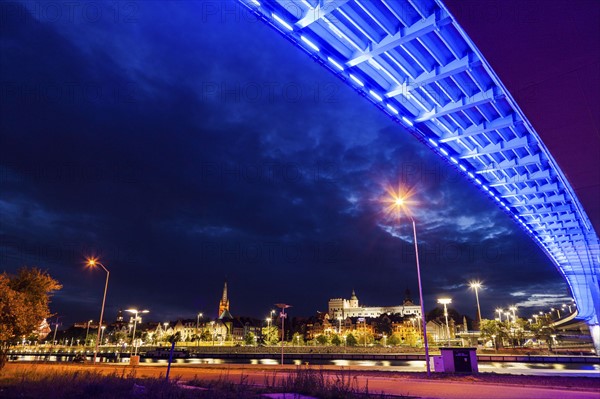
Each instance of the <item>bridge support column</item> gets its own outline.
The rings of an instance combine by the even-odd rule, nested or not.
[[[589,327],[596,355],[600,355],[600,324],[590,324]]]

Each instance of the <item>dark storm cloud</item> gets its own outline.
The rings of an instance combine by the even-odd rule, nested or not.
[[[542,293],[563,285],[538,249],[503,213],[418,142],[318,66],[236,5],[222,2],[121,2],[83,6],[71,17],[52,17],[36,3],[11,4],[3,9],[1,61],[2,84],[0,232],[3,270],[33,263],[52,272],[65,286],[54,302],[57,312],[85,320],[96,311],[102,280],[99,272],[85,272],[81,263],[83,255],[96,254],[111,268],[111,283],[108,302],[111,318],[118,307],[148,306],[157,319],[191,315],[200,310],[214,316],[224,278],[228,277],[233,314],[262,316],[277,301],[291,302],[297,315],[326,309],[329,297],[347,296],[354,287],[363,301],[373,304],[396,304],[402,300],[406,287],[417,293],[410,225],[392,223],[384,217],[379,200],[386,186],[401,181],[418,188],[419,205],[416,210],[428,307],[439,293],[453,293],[459,308],[471,306],[471,293],[462,285],[471,277],[485,280],[488,312],[515,292]]]

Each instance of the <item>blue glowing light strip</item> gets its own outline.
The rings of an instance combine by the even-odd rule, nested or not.
[[[357,4],[367,14],[360,16],[357,8],[345,10],[346,4],[354,4],[355,0],[329,4],[327,8],[314,7],[306,0],[281,2],[277,0],[238,0],[255,14],[334,73],[422,141],[468,178],[528,233],[565,276],[580,307],[579,314],[584,319],[598,321],[600,290],[592,285],[586,293],[580,275],[592,275],[598,280],[600,242],[570,185],[531,125],[475,45],[440,0],[422,0],[418,3],[409,3],[423,18],[395,34],[377,38],[372,34],[388,25],[376,19],[392,13],[397,19],[390,24],[406,24],[394,10],[395,2],[370,3],[371,7],[382,8],[380,13],[370,12],[362,3]],[[510,177],[505,171],[511,169],[519,177],[518,167],[533,163],[538,166],[540,172],[549,170],[559,180],[554,194],[541,180],[531,180],[535,189],[522,189],[512,183],[494,184]],[[459,111],[469,108],[490,107],[492,113],[500,116],[476,126],[473,120],[468,121],[472,126],[464,128],[460,123]],[[441,64],[446,61],[436,45],[430,45],[425,35],[432,31],[455,58],[453,62]],[[527,146],[527,157],[515,152],[513,156],[498,155],[503,161],[490,162],[485,154],[513,151],[514,146]],[[568,208],[568,217],[576,218],[575,227],[563,228],[560,213],[553,211],[555,206]],[[397,76],[406,76],[408,84],[401,101],[386,93],[400,86]],[[388,52],[394,48],[413,62],[414,71],[403,65]],[[470,92],[470,97],[457,98],[442,82],[448,77],[465,95]],[[464,72],[475,85],[464,90],[452,75]],[[499,143],[485,147],[468,140],[469,136],[479,134],[488,142]],[[418,54],[405,44],[415,38],[426,51]],[[519,139],[506,139],[495,131],[501,128],[507,129]],[[439,29],[447,24],[458,32],[458,36],[449,36]],[[495,101],[507,102],[510,111],[501,112]],[[299,20],[310,20],[308,24],[291,23],[287,15]],[[329,14],[335,10],[343,17],[330,18]],[[466,46],[468,54],[464,57],[459,50]],[[478,80],[494,82],[492,88]],[[426,66],[434,60],[436,65],[433,70]],[[379,57],[390,66],[383,65],[374,58]],[[325,40],[321,33],[327,30],[329,34]],[[363,61],[373,70],[361,67]],[[521,124],[526,130],[517,129],[516,124]],[[369,43],[366,48],[359,40]],[[473,87],[480,89],[472,94]]]

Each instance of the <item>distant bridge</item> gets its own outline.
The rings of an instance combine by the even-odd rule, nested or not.
[[[599,285],[600,265],[599,240],[586,213],[565,176],[533,127],[476,46],[440,0],[238,0],[260,19],[272,27],[422,141],[492,200],[535,241],[565,278],[577,303],[578,317],[590,325],[596,348],[600,354],[600,290]]]

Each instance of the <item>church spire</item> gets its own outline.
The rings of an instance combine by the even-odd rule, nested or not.
[[[227,281],[225,281],[223,291],[222,297],[220,301],[219,306],[218,316],[221,316],[225,310],[229,311],[229,302],[227,292]]]

